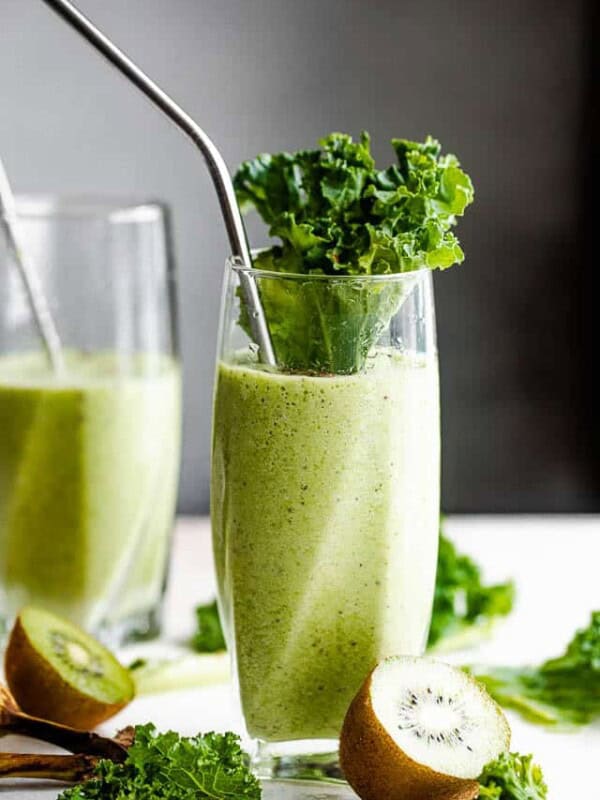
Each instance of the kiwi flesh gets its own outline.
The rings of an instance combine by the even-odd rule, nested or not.
[[[470,800],[478,797],[480,787],[477,778],[486,764],[510,746],[510,729],[502,711],[481,685],[458,668],[425,658],[399,656],[382,661],[368,676],[351,704],[344,721],[340,741],[340,761],[345,777],[362,800]]]
[[[68,621],[43,609],[27,607],[20,612],[12,629],[5,655],[5,675],[10,690],[21,709],[30,715],[81,729],[90,729],[112,716],[131,701],[134,695],[134,684],[128,670],[98,641]]]

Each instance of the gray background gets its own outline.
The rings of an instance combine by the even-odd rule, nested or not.
[[[392,0],[81,0],[80,6],[194,116],[215,139],[231,167],[262,150],[306,148],[330,130],[371,131],[376,156],[383,163],[391,158],[387,141],[393,136],[420,138],[430,132],[458,155],[475,182],[478,199],[459,230],[467,255],[465,264],[436,278],[442,375],[444,446],[444,505],[448,511],[587,511],[600,509],[600,472],[591,393],[592,323],[592,265],[584,251],[584,165],[586,157],[589,23],[584,2],[564,0],[425,0],[417,3]],[[37,0],[0,0],[0,151],[18,191],[130,194],[164,198],[173,208],[180,283],[186,389],[181,510],[205,511],[208,503],[210,407],[220,281],[227,243],[210,182],[201,160],[181,135]],[[250,225],[253,244],[261,243],[258,225]]]

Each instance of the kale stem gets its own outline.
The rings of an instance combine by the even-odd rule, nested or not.
[[[318,284],[313,290],[314,301],[317,311],[322,334],[322,338],[327,356],[327,361],[325,362],[327,366],[326,372],[334,373],[337,371],[335,361],[328,320],[324,314],[318,295],[318,292],[322,287]],[[330,288],[325,286],[326,291],[333,291]]]

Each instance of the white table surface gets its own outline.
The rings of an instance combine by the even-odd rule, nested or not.
[[[461,549],[473,555],[483,566],[486,579],[497,581],[513,576],[517,586],[517,601],[514,613],[496,629],[493,639],[466,655],[454,654],[445,658],[450,661],[507,664],[534,663],[561,652],[576,628],[587,625],[591,610],[600,608],[600,516],[472,516],[448,518],[446,531]],[[178,521],[166,610],[166,631],[163,641],[130,649],[122,657],[127,661],[140,654],[172,654],[183,648],[194,627],[193,606],[214,597],[214,583],[208,519],[183,518]],[[600,798],[597,767],[600,756],[600,723],[574,733],[559,734],[526,724],[509,712],[513,733],[512,750],[533,753],[545,772],[552,800],[575,800],[579,798]],[[228,684],[201,689],[184,690],[137,698],[130,706],[102,727],[109,735],[124,725],[153,721],[159,729],[171,728],[188,735],[200,731],[237,729],[238,721]],[[49,800],[57,796],[56,787],[39,788],[34,782],[0,782],[0,796],[4,800]],[[5,737],[0,746],[2,750],[33,750],[32,742],[16,737]]]

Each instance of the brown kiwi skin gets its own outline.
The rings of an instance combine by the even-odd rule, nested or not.
[[[445,775],[415,761],[406,755],[394,742],[376,716],[373,710],[370,696],[371,672],[348,709],[342,728],[339,754],[341,767],[347,781],[362,800],[473,800],[479,796],[480,787],[478,781]]]
[[[9,639],[5,655],[5,678],[12,694],[21,709],[29,715],[58,723],[82,730],[89,730],[114,715],[131,701],[134,693],[133,682],[131,696],[118,703],[105,703],[90,696],[77,691],[60,677],[31,643],[18,616]],[[53,676],[48,679],[49,671]]]

